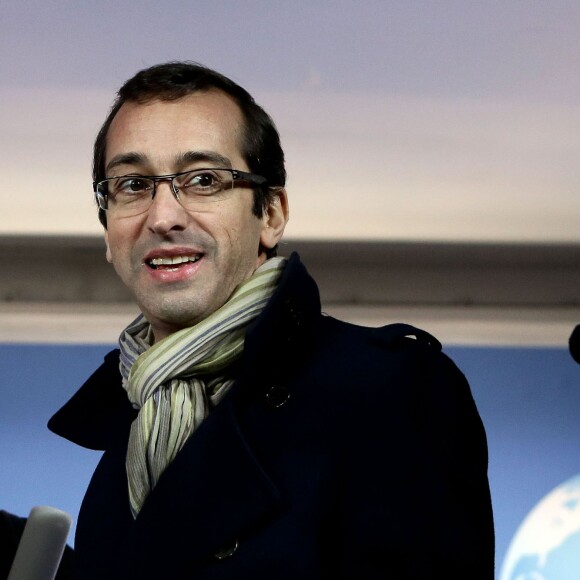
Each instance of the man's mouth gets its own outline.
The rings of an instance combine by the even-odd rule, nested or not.
[[[175,268],[179,267],[184,264],[197,262],[203,256],[200,254],[193,256],[184,256],[162,257],[157,257],[151,258],[146,260],[146,264],[153,269],[164,269]]]

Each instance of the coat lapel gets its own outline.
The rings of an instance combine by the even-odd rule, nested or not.
[[[134,525],[132,540],[142,554],[158,554],[160,549],[175,554],[182,550],[191,562],[213,557],[221,549],[234,542],[255,524],[274,513],[281,499],[279,490],[252,452],[240,429],[235,414],[235,396],[228,396],[210,415],[186,444],[165,472],[146,501]]]

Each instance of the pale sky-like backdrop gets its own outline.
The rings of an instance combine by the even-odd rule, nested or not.
[[[250,91],[276,120],[287,156],[291,218],[286,235],[296,238],[401,240],[580,242],[580,2],[576,0],[381,0],[298,0],[196,1],[0,0],[0,234],[101,234],[92,198],[90,170],[92,142],[119,86],[140,68],[170,60],[196,60],[227,74]]]

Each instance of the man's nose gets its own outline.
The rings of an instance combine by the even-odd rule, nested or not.
[[[160,234],[165,234],[172,230],[179,230],[184,229],[187,223],[188,214],[179,202],[174,193],[171,181],[167,180],[163,180],[156,183],[155,193],[147,217],[147,225],[153,231]]]

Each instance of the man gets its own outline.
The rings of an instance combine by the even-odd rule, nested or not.
[[[124,85],[95,143],[94,184],[107,246],[107,258],[133,294],[143,314],[123,331],[118,347],[50,423],[51,430],[83,446],[105,451],[89,486],[80,511],[75,546],[78,578],[312,579],[327,578],[493,578],[493,527],[488,484],[485,434],[466,381],[431,335],[403,324],[368,330],[321,315],[318,289],[296,254],[286,260],[274,256],[288,218],[283,154],[274,124],[246,91],[220,74],[192,63],[170,63],[143,70]]]

